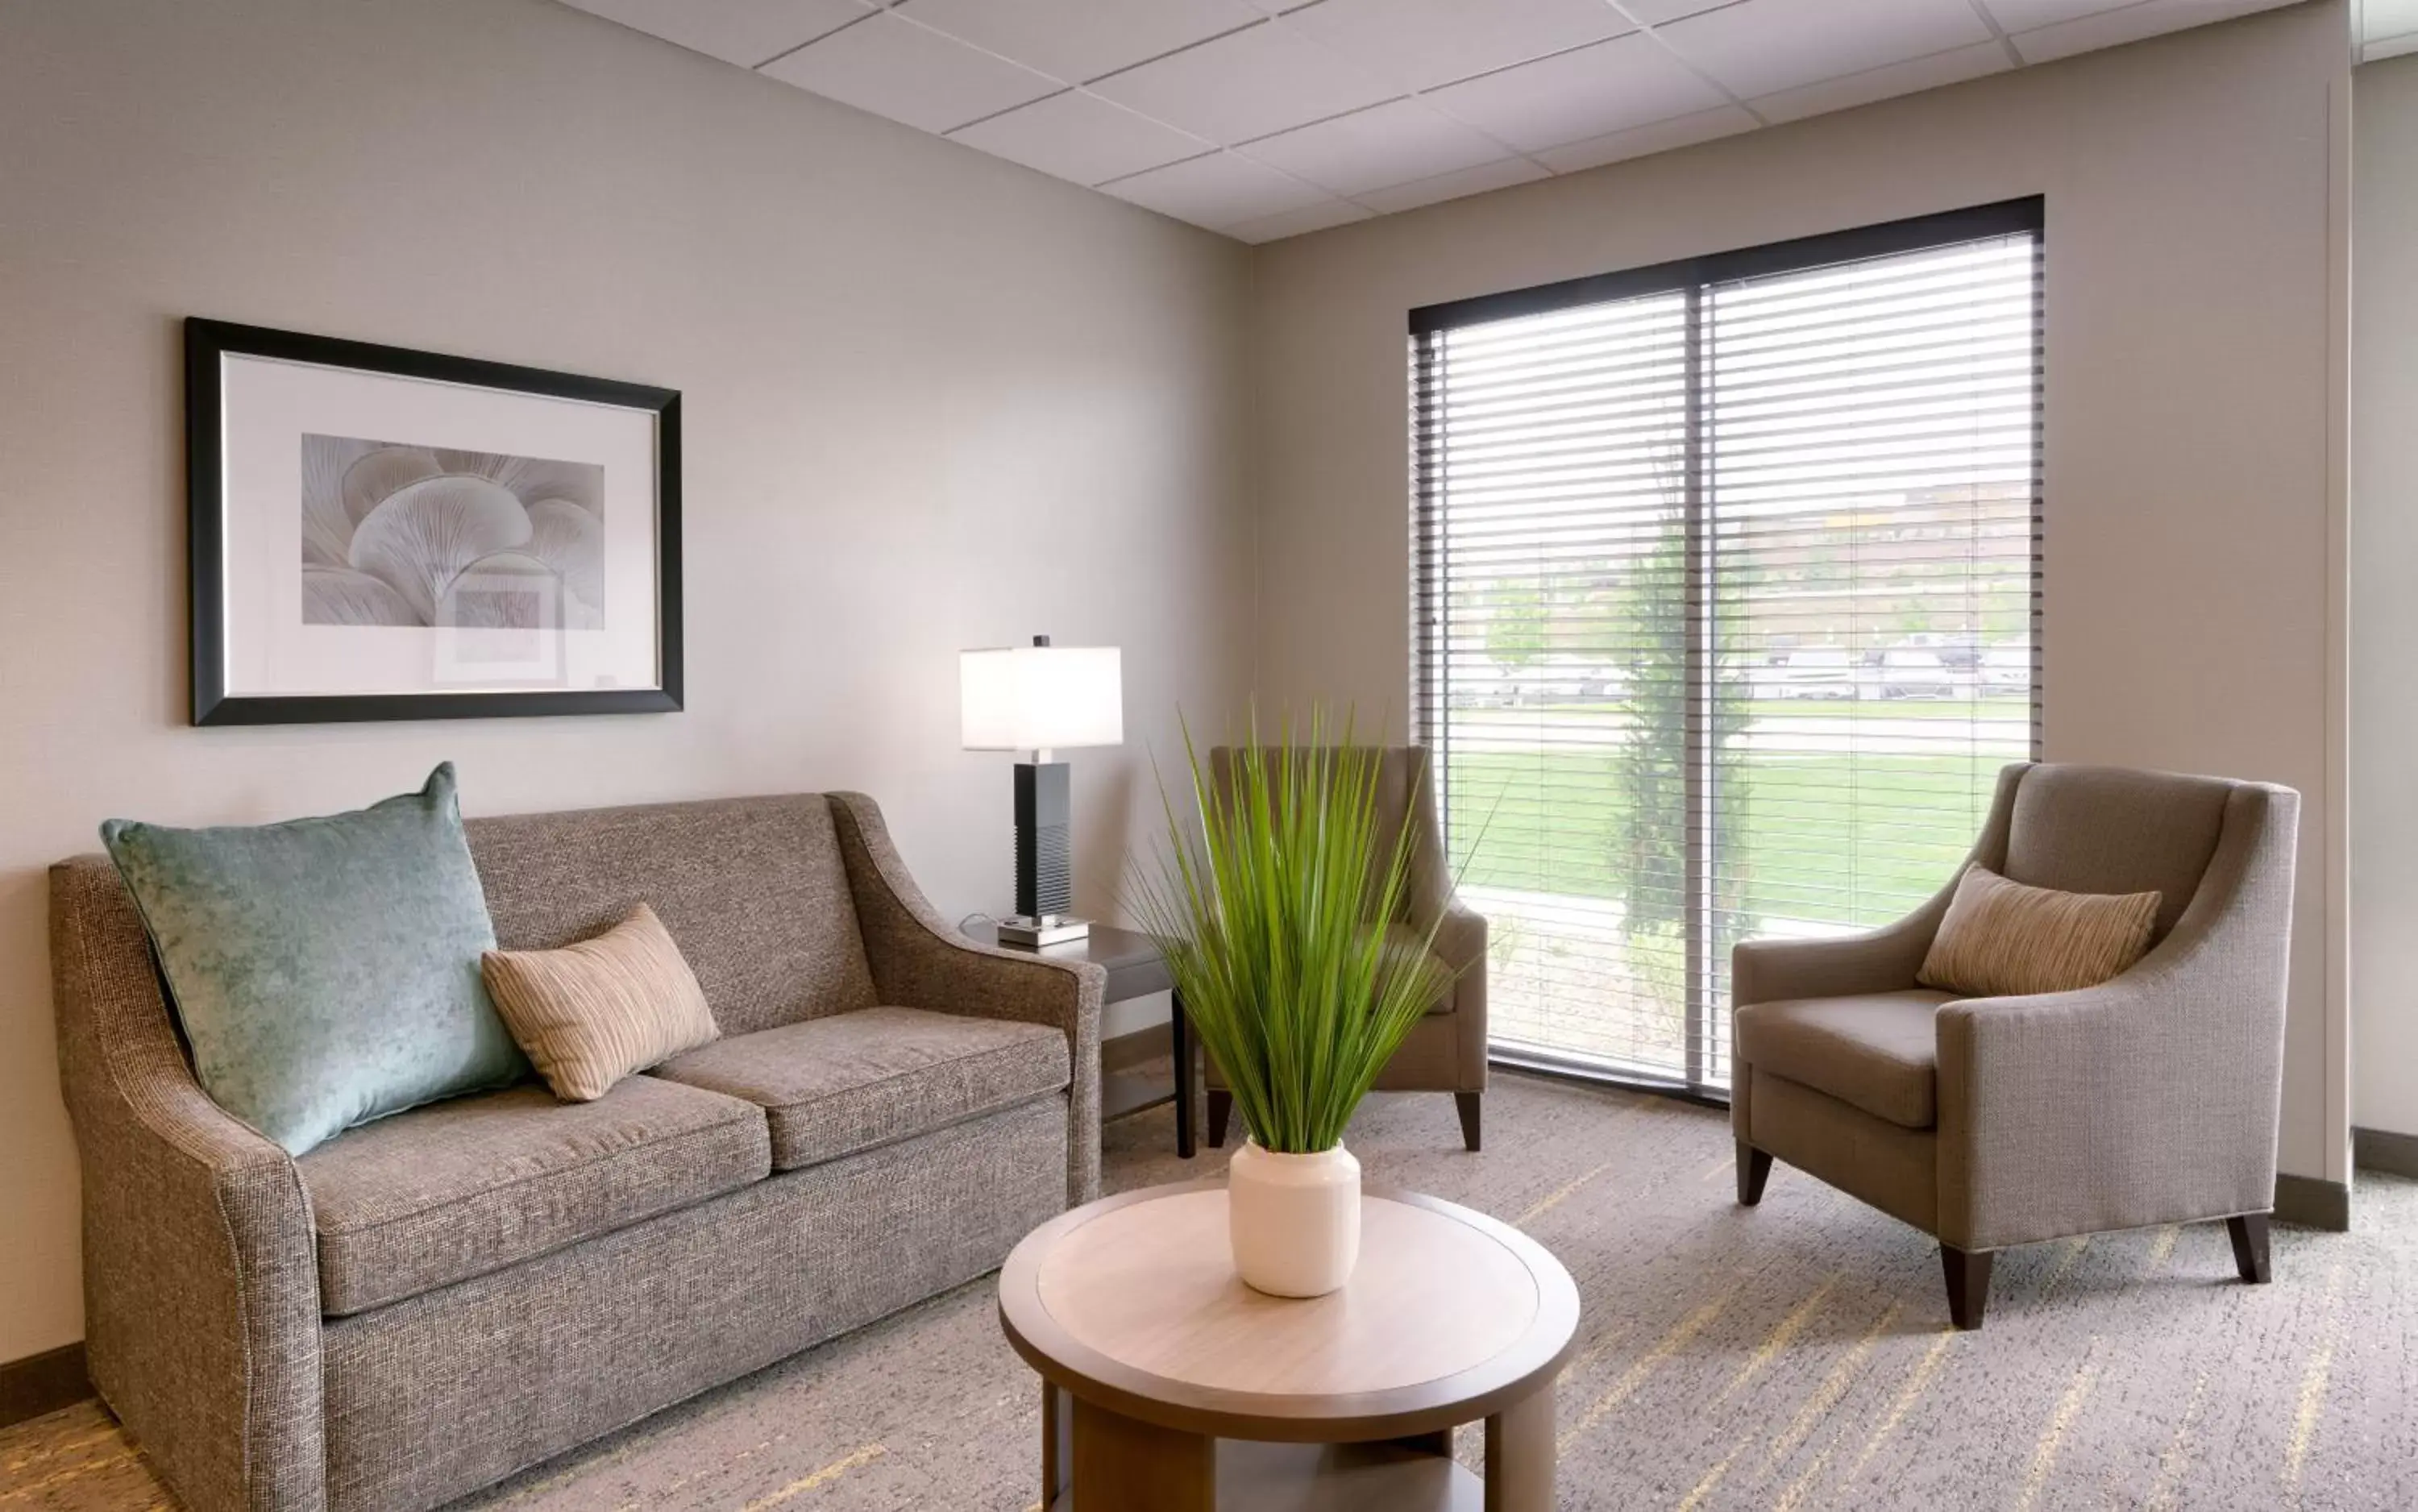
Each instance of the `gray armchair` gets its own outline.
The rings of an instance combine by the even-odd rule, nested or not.
[[[1410,882],[1397,918],[1377,923],[1408,944],[1419,940],[1433,927],[1432,951],[1456,979],[1411,1032],[1373,1085],[1378,1091],[1437,1091],[1454,1093],[1466,1149],[1481,1148],[1481,1097],[1487,1087],[1487,921],[1456,901],[1436,813],[1426,751],[1412,745],[1384,749],[1377,777],[1377,804],[1385,827],[1379,837],[1379,855],[1391,856],[1396,835],[1407,825],[1413,832]],[[1223,1145],[1233,1102],[1213,1058],[1206,1058],[1208,1138],[1213,1147]],[[1220,746],[1211,751],[1211,777],[1221,786],[1229,781],[1235,749]]]
[[[2227,1219],[2242,1280],[2269,1279],[2268,1222],[2273,1204],[2299,795],[2282,787],[2107,768],[2017,764],[2002,771],[1986,827],[1968,860],[2029,885],[2096,893],[2161,893],[2150,952],[2128,971],[2095,988],[2033,997],[1957,1000],[1915,982],[1956,879],[1908,918],[1872,933],[1829,940],[1747,940],[1734,951],[1733,1116],[1740,1203],[1757,1203],[1775,1156],[1938,1238],[1954,1324],[1980,1327],[1997,1250],[2078,1234],[2185,1221]]]

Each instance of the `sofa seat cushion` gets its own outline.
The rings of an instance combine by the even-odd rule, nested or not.
[[[768,1129],[761,1110],[744,1101],[666,1082],[633,1077],[592,1102],[566,1105],[535,1083],[431,1105],[347,1131],[296,1162],[314,1214],[323,1313],[330,1317],[352,1314],[505,1267],[764,1179],[770,1169]]]
[[[921,1134],[985,1112],[1064,1090],[1069,1083],[1069,1054],[1064,1033],[1055,1027],[896,1007],[877,1007],[816,1018],[725,1039],[668,1061],[649,1076],[747,1100],[766,1110],[775,1171],[800,1168]]]
[[[1936,1121],[1936,1010],[1954,998],[1950,992],[1909,990],[1834,998],[1766,1001],[1738,1008],[1736,1015],[1737,1058],[1752,1067],[1814,1089],[1894,1124],[1912,1129],[1931,1128]]]

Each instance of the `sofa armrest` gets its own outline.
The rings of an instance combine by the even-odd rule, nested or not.
[[[1099,1194],[1099,1032],[1107,970],[1096,965],[1052,960],[1034,954],[976,944],[956,932],[928,903],[895,848],[877,804],[863,793],[830,795],[862,933],[877,989],[885,1004],[1055,1026],[1066,1034],[1070,1052],[1068,1187],[1069,1205],[1091,1201]]]
[[[1958,1248],[1987,1249],[2074,1234],[2267,1211],[2273,1203],[2298,797],[2288,789],[2244,784],[2229,797],[2218,848],[2190,905],[2168,937],[2129,971],[2095,988],[2034,997],[1967,1000],[1944,1005],[1937,1016],[1940,1238]]]
[[[51,941],[62,1083],[82,1161],[87,1366],[96,1386],[187,1505],[201,1509],[315,1509],[326,1505],[318,1291],[314,1224],[295,1164],[280,1147],[221,1110],[195,1083],[177,1042],[140,921],[105,858],[81,857],[52,868]]]

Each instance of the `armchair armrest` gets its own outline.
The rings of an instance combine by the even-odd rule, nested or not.
[[[1977,863],[1996,870],[2003,870],[2015,791],[2030,763],[2012,763],[2000,771],[1989,815],[1967,860],[1936,893],[1912,913],[1890,924],[1862,934],[1824,939],[1752,939],[1734,945],[1732,959],[1732,1007],[1773,1000],[1847,996],[1914,988],[1924,958],[1967,865]]]
[[[1843,997],[1912,989],[1945,908],[1945,893],[1915,913],[1881,928],[1855,935],[1820,939],[1756,939],[1738,941],[1733,946],[1731,977],[1733,1007],[1783,1000]]]
[[[2091,989],[2033,997],[1969,1000],[1944,1005],[1938,1015],[1940,1238],[1959,1249],[1987,1249],[2079,1233],[2268,1211],[2273,1202],[2298,797],[2286,788],[2243,784],[2228,797],[2220,841],[2191,904],[2165,940],[2122,976]]]
[[[97,1387],[190,1507],[315,1509],[326,1504],[315,1232],[295,1164],[281,1148],[220,1109],[195,1083],[176,1040],[141,923],[109,863],[94,855],[53,867],[51,938],[62,1082],[83,1164],[87,1366]]]
[[[1452,989],[1452,1013],[1455,1022],[1455,1053],[1462,1091],[1482,1091],[1486,1086],[1488,1062],[1488,966],[1489,924],[1486,918],[1449,897],[1436,919],[1432,939],[1433,953],[1457,974]]]
[[[863,938],[877,987],[885,1003],[961,1015],[1051,1025],[1065,1032],[1070,1049],[1068,1195],[1070,1205],[1093,1200],[1099,1192],[1099,1031],[1107,972],[1096,965],[1056,961],[1030,953],[976,944],[956,932],[923,895],[892,841],[877,804],[863,793],[834,793],[831,799]]]

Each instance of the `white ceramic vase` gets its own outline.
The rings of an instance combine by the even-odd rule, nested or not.
[[[1241,1278],[1255,1290],[1278,1296],[1307,1298],[1330,1293],[1347,1283],[1357,1260],[1361,1221],[1360,1165],[1343,1146],[1314,1153],[1270,1153],[1252,1138],[1232,1157],[1229,1167],[1230,1233],[1234,1264]]]

